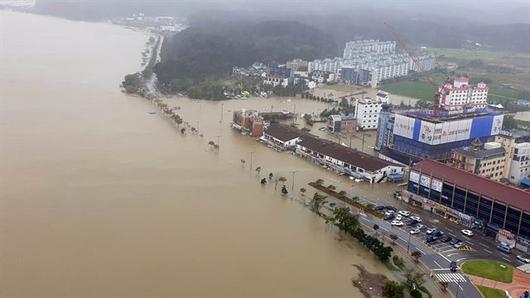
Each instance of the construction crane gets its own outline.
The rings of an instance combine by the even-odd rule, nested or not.
[[[423,64],[419,62],[418,56],[413,49],[409,48],[405,40],[401,35],[398,30],[388,23],[384,21],[384,24],[389,30],[397,41],[399,47],[409,55],[413,62],[423,74],[426,70]],[[439,84],[429,75],[425,75],[425,77],[428,81],[437,91],[434,96],[434,101],[433,114],[437,116],[440,106],[440,93],[438,92]]]
[[[412,48],[408,47],[406,41],[401,35],[398,30],[388,23],[384,21],[384,24],[392,34],[396,40],[400,48],[408,54],[413,61],[413,62],[422,73],[426,72],[425,66],[420,62],[417,54]],[[441,95],[439,91],[439,84],[429,75],[423,75],[433,87],[437,90],[434,96],[434,100],[433,113],[436,117],[438,115],[440,108],[440,101]],[[454,106],[463,107],[464,109],[469,108],[473,108],[481,104],[467,103],[459,105],[451,104]]]

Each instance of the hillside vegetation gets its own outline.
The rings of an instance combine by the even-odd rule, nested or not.
[[[335,52],[337,48],[332,39],[316,29],[296,22],[284,21],[269,21],[260,23],[242,22],[212,22],[193,26],[166,40],[162,50],[162,61],[154,68],[162,84],[168,84],[174,80],[183,80],[195,82],[199,82],[216,77],[228,75],[233,66],[248,66],[254,62],[275,63],[283,63],[293,58],[314,59],[327,56],[331,52]]]

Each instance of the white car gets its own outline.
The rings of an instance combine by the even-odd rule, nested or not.
[[[460,231],[462,232],[461,233],[468,237],[471,237],[475,234],[470,230],[464,229]]]
[[[418,216],[411,216],[410,219],[415,221],[418,222],[422,222],[422,219]]]
[[[401,215],[397,215],[395,218],[395,220],[400,221],[402,220],[402,216]]]
[[[415,235],[420,233],[420,230],[418,229],[414,229],[410,231],[411,236],[412,235]]]
[[[530,263],[530,258],[526,257],[525,257],[522,255],[517,255],[516,258],[520,261],[524,263]]]
[[[401,209],[398,213],[403,216],[407,217],[410,216],[410,211],[402,210]]]
[[[426,230],[426,234],[429,235],[433,233],[436,229],[437,228],[429,228]]]
[[[404,224],[403,222],[398,220],[395,220],[391,222],[391,225],[394,226],[403,226]]]

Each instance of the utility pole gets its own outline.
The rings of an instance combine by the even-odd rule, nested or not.
[[[291,171],[292,177],[292,185],[291,189],[293,193],[294,191],[294,185],[295,179],[295,175],[297,171]]]
[[[250,173],[252,173],[253,167],[253,156],[254,152],[249,152],[250,154]]]
[[[365,136],[365,132],[363,128],[362,133],[362,150],[360,151],[364,152]]]
[[[224,105],[225,104],[221,103],[221,111],[220,118],[220,122],[221,124],[223,120],[224,110]]]
[[[410,242],[411,238],[411,234],[409,232],[409,235],[407,245],[407,254],[409,254]]]

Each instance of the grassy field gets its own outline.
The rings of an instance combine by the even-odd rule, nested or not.
[[[513,266],[506,263],[493,260],[471,260],[465,262],[462,266],[462,271],[469,274],[481,277],[506,283],[512,283]],[[500,265],[506,266],[506,268],[501,268]]]
[[[485,298],[505,298],[506,296],[504,291],[497,289],[481,286],[477,286],[480,291],[484,297]]]
[[[381,89],[392,94],[409,97],[420,99],[431,100],[436,92],[436,88],[429,83],[422,80],[410,81],[405,80],[396,82],[386,83],[381,86]]]
[[[443,65],[450,63],[457,63],[458,69],[453,72],[441,71],[441,70],[433,72],[427,75],[440,86],[447,78],[453,77],[459,75],[467,75],[473,80],[483,80],[490,86],[489,99],[510,100],[526,98],[525,91],[530,98],[530,86],[528,83],[530,80],[530,54],[500,52],[485,50],[453,49],[433,49],[426,52],[437,57],[437,63]],[[419,78],[412,78],[400,80],[396,82],[383,83],[381,89],[393,94],[421,99],[426,99],[431,100],[434,94],[436,88],[430,84],[426,75]]]

